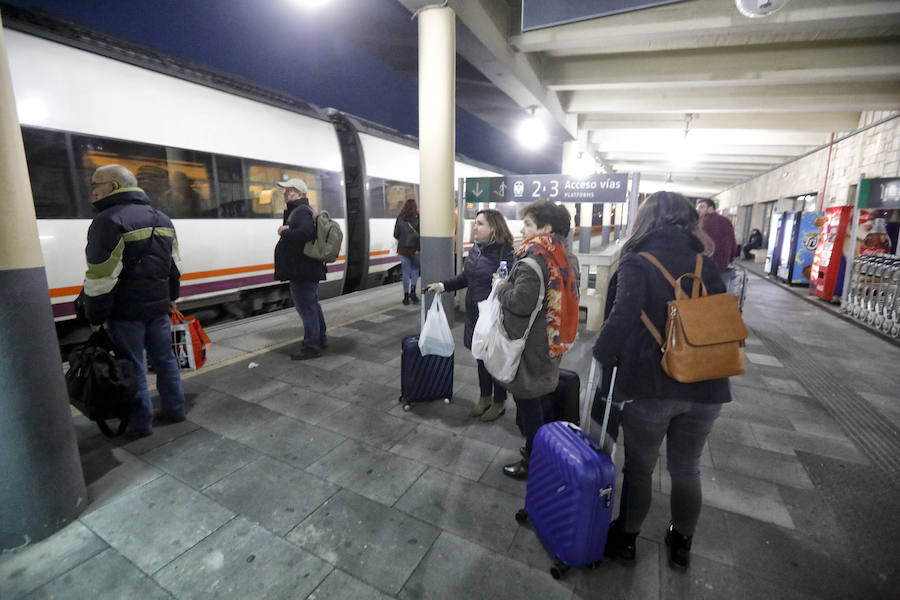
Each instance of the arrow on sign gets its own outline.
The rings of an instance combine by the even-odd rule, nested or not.
[[[476,182],[473,190],[472,193],[476,198],[481,196],[483,192],[483,191],[480,187],[480,182]]]

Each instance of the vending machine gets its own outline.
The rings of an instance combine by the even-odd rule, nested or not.
[[[822,213],[811,211],[801,213],[799,222],[796,247],[793,259],[793,265],[788,283],[792,285],[806,285],[810,284],[812,265],[815,251],[821,231],[820,220]]]
[[[799,229],[801,212],[786,212],[783,217],[781,231],[781,244],[777,255],[777,262],[775,273],[777,279],[789,283],[791,279],[793,270],[793,259],[796,251]]]
[[[782,228],[785,213],[773,213],[770,222],[766,260],[764,268],[764,272],[768,275],[776,275],[777,267],[781,250]]]
[[[844,242],[853,214],[853,206],[840,206],[826,209],[823,224],[814,255],[810,277],[810,293],[818,296],[825,300],[830,301],[836,296],[840,296],[843,288],[843,280],[846,261],[843,254],[844,250]]]

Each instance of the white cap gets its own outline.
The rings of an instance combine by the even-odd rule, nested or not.
[[[291,188],[295,189],[302,195],[307,194],[307,184],[301,179],[297,178],[293,178],[283,182],[278,182],[277,185],[283,188]]]

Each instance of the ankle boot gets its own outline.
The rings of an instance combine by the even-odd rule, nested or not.
[[[515,479],[527,479],[529,467],[529,458],[522,458],[520,461],[507,465],[503,467],[503,473],[508,476]]]
[[[692,544],[692,536],[684,536],[674,529],[674,523],[670,523],[665,536],[665,542],[669,550],[669,559],[670,565],[680,568],[685,569],[690,566],[690,552]]]
[[[616,520],[611,523],[604,553],[607,556],[611,558],[618,558],[627,561],[634,561],[636,557],[636,538],[639,532],[631,533],[627,533],[620,525],[620,521]]]
[[[410,293],[409,297],[412,303],[417,304],[419,303],[419,299],[417,295],[416,294],[415,289],[412,289]]]
[[[491,406],[492,402],[492,396],[481,396],[476,404],[471,408],[469,412],[469,416],[474,417],[478,417],[484,413]]]
[[[492,403],[486,411],[480,416],[480,420],[484,422],[488,422],[493,421],[497,419],[502,416],[505,412],[505,408],[504,404],[500,403]]]
[[[405,293],[404,296],[402,303],[404,305],[409,305],[410,303],[410,295],[407,293]]]

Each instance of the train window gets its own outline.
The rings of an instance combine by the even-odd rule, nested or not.
[[[120,164],[134,173],[139,186],[146,192],[154,206],[172,218],[194,218],[215,217],[218,211],[211,193],[211,156],[206,153],[104,138],[93,138],[74,136],[73,140],[77,159],[77,178],[84,186],[82,197],[89,197],[88,183],[93,172],[98,167],[109,164]]]
[[[322,209],[322,187],[320,179],[317,173],[296,167],[248,162],[246,183],[249,195],[248,213],[246,217],[267,218],[281,218],[286,205],[284,199],[283,189],[276,184],[294,178],[299,178],[307,184],[307,196],[313,210],[318,211]]]
[[[416,184],[371,178],[369,182],[369,218],[395,218],[400,212],[407,199],[412,198],[418,200],[418,188]]]
[[[216,155],[215,159],[218,190],[219,216],[226,218],[247,218],[249,200],[244,190],[243,164],[240,158],[220,155]]]
[[[69,173],[66,133],[25,127],[22,132],[26,158],[37,218],[69,218],[79,216],[79,209],[74,200]],[[84,208],[85,215],[90,212],[87,204]]]

